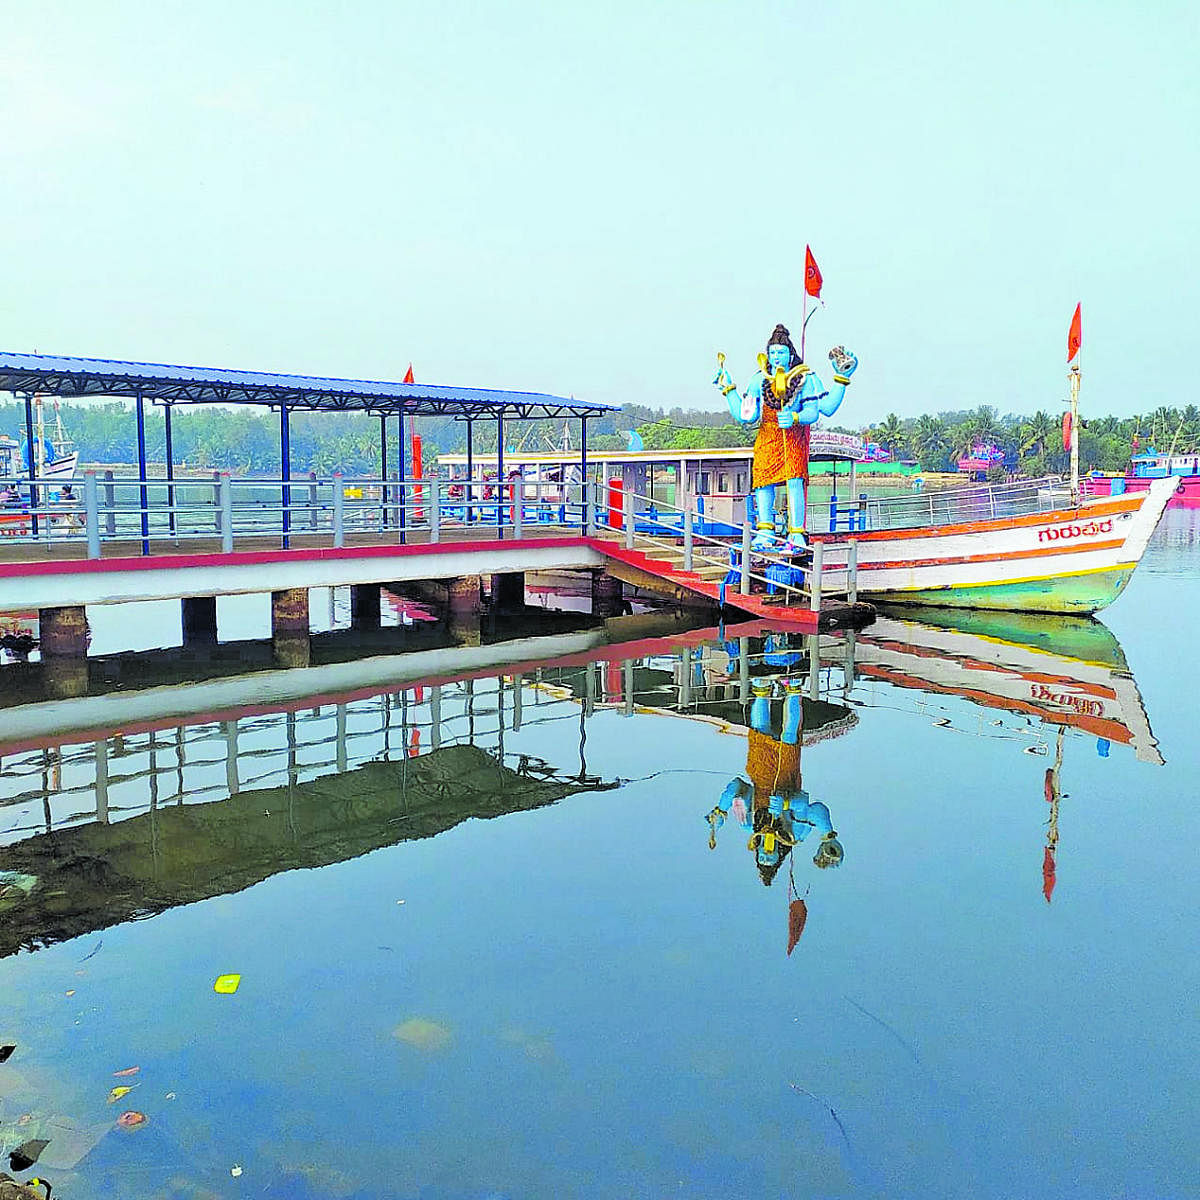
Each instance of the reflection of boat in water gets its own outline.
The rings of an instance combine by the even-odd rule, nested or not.
[[[1162,760],[1138,689],[1119,643],[1109,629],[1094,619],[1038,617],[1033,615],[922,610],[918,621],[888,615],[855,637],[854,663],[859,675],[931,694],[958,697],[987,708],[1000,709],[1052,726],[1078,730],[1098,738],[1102,754],[1109,744],[1130,745],[1139,760],[1161,765]]]

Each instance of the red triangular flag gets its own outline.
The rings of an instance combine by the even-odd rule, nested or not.
[[[806,244],[805,261],[805,289],[808,295],[819,298],[823,281],[822,276],[810,248]]]
[[[1081,348],[1081,303],[1076,307],[1070,327],[1067,346],[1069,363],[1075,358]]]
[[[1047,903],[1051,903],[1051,899],[1056,883],[1056,863],[1053,849],[1048,845],[1044,850],[1043,869],[1043,894]]]
[[[790,901],[788,913],[788,934],[787,955],[790,956],[804,929],[807,917],[807,911],[805,901],[801,898]]]
[[[412,363],[410,362],[402,382],[409,384],[415,383],[415,379],[414,377]]]

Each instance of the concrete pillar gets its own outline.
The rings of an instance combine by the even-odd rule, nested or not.
[[[454,641],[460,645],[477,646],[481,644],[481,626],[480,619],[482,607],[481,592],[481,581],[479,576],[465,576],[448,582],[449,632]]]
[[[217,610],[216,597],[186,597],[181,599],[182,641],[184,646],[203,645],[211,645],[217,643]]]
[[[448,604],[452,614],[478,614],[482,609],[480,575],[461,577],[447,581]]]
[[[272,592],[272,640],[276,665],[287,668],[310,665],[309,616],[309,597],[307,588],[299,588]]]
[[[493,574],[491,582],[491,590],[493,607],[502,611],[520,611],[525,605],[525,576],[523,571]]]
[[[381,625],[381,586],[377,584],[351,585],[351,628],[361,630],[378,630]]]
[[[39,613],[40,642],[39,646],[43,659],[54,657],[86,657],[88,646],[88,633],[85,608],[81,606],[42,608]]]
[[[592,575],[592,609],[593,615],[604,617],[613,617],[621,614],[623,607],[623,585],[621,580],[603,571],[595,571]]]

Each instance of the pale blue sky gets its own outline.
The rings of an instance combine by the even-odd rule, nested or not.
[[[863,361],[840,418],[849,424],[987,402],[1007,411],[1057,410],[1065,391],[1065,336],[1076,299],[1084,301],[1084,408],[1118,414],[1198,400],[1191,375],[1200,292],[1200,6],[1193,2],[1085,3],[553,3],[39,2],[0,0],[0,142],[5,147],[0,195],[8,246],[0,311],[0,348],[396,379],[412,359],[419,380],[552,391],[601,401],[715,407],[714,351],[725,350],[740,382],[777,320],[799,330],[804,242],[811,242],[825,277],[826,308],[810,323],[810,361],[841,340]]]

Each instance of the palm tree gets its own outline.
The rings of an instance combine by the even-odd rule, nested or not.
[[[951,448],[945,422],[937,416],[926,414],[919,418],[911,438],[911,446],[924,469],[931,469],[934,464],[940,464]]]
[[[1020,440],[1019,454],[1023,458],[1045,453],[1046,444],[1058,427],[1058,423],[1045,411],[1037,411],[1021,427],[1019,433]]]
[[[879,444],[895,455],[896,451],[903,449],[905,441],[904,429],[897,414],[889,413],[882,423],[873,428],[874,435]]]

